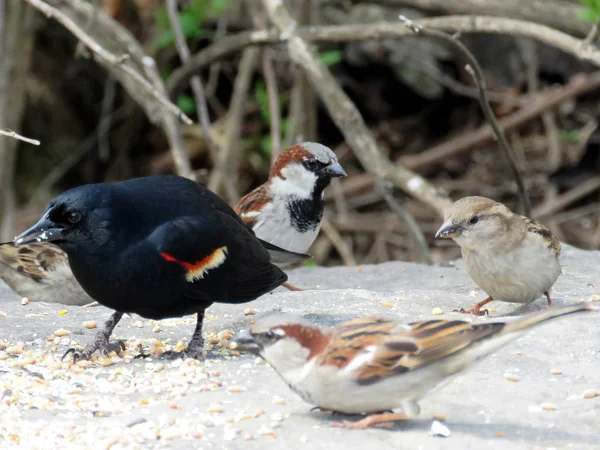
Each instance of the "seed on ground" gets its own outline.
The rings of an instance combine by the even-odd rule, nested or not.
[[[379,305],[387,308],[390,309],[394,306],[393,305],[391,302],[387,301],[381,301]]]
[[[438,307],[434,307],[432,310],[432,314],[435,315],[442,315],[443,313],[443,312],[442,308]]]
[[[546,411],[554,411],[558,408],[552,403],[544,403],[542,404],[541,405],[542,409]]]
[[[256,312],[254,308],[246,308],[244,311],[245,316],[254,315]]]
[[[599,395],[600,395],[596,390],[590,389],[583,392],[583,398],[587,399],[596,397]]]
[[[62,337],[70,334],[70,331],[69,331],[65,329],[58,329],[54,331],[54,335],[58,337]]]
[[[21,305],[25,306],[26,305],[29,303],[29,299],[27,297],[23,297],[21,301]]]
[[[95,321],[84,321],[83,324],[84,327],[88,329],[93,329],[97,327],[97,325]]]
[[[552,369],[551,370],[551,374],[555,375],[559,375],[562,374],[561,370],[559,369],[554,368]]]
[[[520,380],[520,379],[517,375],[508,373],[505,373],[504,376],[505,379],[512,382],[516,382]]]

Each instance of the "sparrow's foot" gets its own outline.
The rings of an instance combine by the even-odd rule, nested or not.
[[[478,316],[488,315],[490,310],[485,309],[481,310],[481,307],[493,301],[493,298],[489,297],[484,300],[480,302],[465,310],[464,308],[456,309],[453,311]]]
[[[330,426],[350,429],[363,429],[371,427],[385,428],[389,428],[393,427],[394,423],[400,421],[408,419],[403,413],[386,413],[384,414],[377,414],[371,415],[361,420],[353,422],[354,421],[348,421],[332,422]]]
[[[552,302],[550,294],[552,292],[549,290],[545,292],[544,291],[544,296],[545,295],[547,299],[548,307],[552,307]]]
[[[291,284],[291,283],[286,282],[281,285],[281,286],[286,288],[287,289],[291,291],[301,291],[303,290],[299,288]]]
[[[108,339],[104,339],[104,336],[97,335],[94,339],[94,341],[82,349],[72,347],[67,350],[60,360],[64,360],[68,355],[72,355],[73,364],[81,360],[89,360],[96,351],[99,351],[102,356],[109,357],[111,352],[119,353],[125,350],[126,346],[124,341],[109,342]]]

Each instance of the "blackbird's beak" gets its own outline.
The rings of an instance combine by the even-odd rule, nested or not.
[[[251,335],[247,330],[242,330],[235,339],[233,339],[230,345],[230,348],[249,353],[259,354],[262,348],[262,347]]]
[[[449,239],[460,236],[462,234],[463,228],[462,226],[453,223],[447,220],[440,228],[437,232],[435,236],[436,239]]]
[[[340,164],[336,162],[327,166],[322,169],[321,168],[321,173],[327,176],[332,177],[344,177],[348,175],[346,171],[344,170]]]
[[[19,235],[14,238],[13,242],[15,246],[23,245],[34,242],[40,243],[43,242],[53,242],[62,239],[64,228],[58,225],[49,218],[49,212],[48,210],[37,223]]]

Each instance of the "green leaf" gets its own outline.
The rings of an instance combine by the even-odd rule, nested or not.
[[[213,0],[211,6],[209,15],[212,17],[218,16],[224,14],[227,10],[229,6],[228,1],[229,0]]]
[[[189,12],[181,12],[179,15],[179,20],[182,31],[185,37],[188,38],[193,37],[200,27],[199,23],[193,13]]]
[[[560,140],[567,142],[577,142],[579,141],[581,137],[581,133],[579,129],[575,129],[571,130],[559,129],[558,133]]]
[[[168,14],[165,6],[156,9],[154,15],[155,22],[158,28],[162,30],[169,30],[170,28],[170,24]]]
[[[595,23],[599,19],[600,15],[599,13],[593,10],[588,8],[583,10],[577,11],[577,18],[582,21],[591,22]]]
[[[257,81],[255,87],[254,97],[259,107],[261,115],[263,119],[266,123],[270,123],[270,116],[268,96],[264,82],[260,81]]]
[[[260,146],[261,154],[268,159],[272,158],[271,157],[272,151],[272,138],[270,134],[262,137],[260,142]]]
[[[170,47],[174,44],[174,38],[173,34],[171,30],[167,30],[162,32],[151,46],[152,52],[156,52],[163,49]]]
[[[314,267],[318,266],[318,263],[314,260],[306,260],[303,262],[303,266],[306,267]]]
[[[332,66],[339,63],[343,58],[342,52],[338,50],[333,51],[329,51],[320,53],[319,56],[321,63],[327,66]]]
[[[196,106],[194,101],[190,96],[186,95],[180,95],[177,99],[177,106],[186,114],[191,114],[195,112],[196,110]]]
[[[198,23],[201,23],[207,18],[210,7],[210,0],[192,0],[189,5],[187,9],[196,19]]]

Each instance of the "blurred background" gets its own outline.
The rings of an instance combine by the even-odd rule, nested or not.
[[[38,217],[52,195],[82,183],[109,182],[153,174],[176,173],[166,134],[141,104],[129,95],[118,80],[97,62],[60,23],[44,16],[21,0],[0,0],[0,126],[41,141],[40,147],[0,136],[0,190],[2,237],[7,240]],[[233,139],[235,147],[226,177],[235,185],[234,193],[220,192],[233,205],[237,198],[267,180],[273,145],[271,94],[281,110],[276,125],[282,149],[298,141],[317,141],[333,148],[350,177],[335,181],[327,191],[326,217],[341,237],[346,254],[323,232],[313,246],[314,264],[324,265],[380,263],[390,260],[422,260],[422,255],[408,236],[403,223],[392,211],[363,169],[306,79],[290,60],[284,43],[228,52],[220,57],[208,54],[200,72],[212,127],[211,136],[217,148]],[[422,175],[454,200],[467,195],[484,195],[518,209],[517,189],[503,155],[486,128],[473,80],[465,70],[465,60],[444,42],[429,38],[406,37],[373,41],[317,44],[320,58],[355,103],[388,158]],[[597,129],[600,92],[599,76],[593,65],[531,40],[503,35],[463,34],[460,38],[482,64],[495,113],[505,128],[531,196],[535,217],[547,225],[565,242],[584,249],[600,249],[600,133]],[[146,54],[152,56],[173,100],[195,123],[181,126],[185,147],[199,182],[207,184],[215,165],[197,115],[197,105],[187,77],[175,84],[172,77],[181,75],[182,66],[164,2],[156,0],[97,0],[88,4],[129,31]],[[412,19],[469,12],[463,1],[404,1],[301,0],[285,2],[299,25],[363,24],[385,20],[396,21],[400,13]],[[268,25],[259,3],[253,6],[242,0],[182,0],[177,2],[178,21],[193,55],[214,47],[229,37]],[[582,39],[597,19],[587,1],[547,0],[568,11],[563,15],[539,15],[540,21]],[[397,197],[416,219],[430,245],[431,259],[437,262],[459,257],[458,246],[432,241],[441,219],[434,210],[398,192]],[[248,82],[241,102],[232,102],[232,94],[242,71]],[[80,14],[80,26],[101,40],[102,27]],[[513,1],[506,1],[506,11],[473,9],[472,14],[508,15]],[[226,125],[234,107],[241,120],[235,130]],[[71,2],[50,1],[58,7],[71,8],[72,18],[78,14]]]

